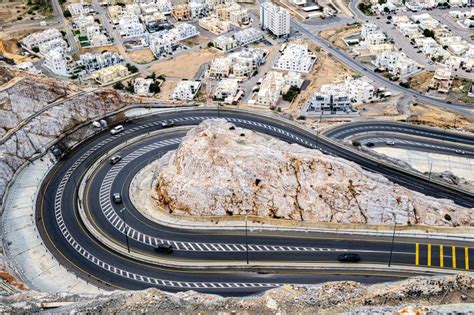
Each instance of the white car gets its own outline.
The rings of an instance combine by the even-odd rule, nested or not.
[[[395,145],[395,142],[391,140],[387,140],[385,143],[388,145]]]
[[[110,133],[113,135],[115,135],[123,131],[124,131],[124,127],[122,125],[118,125],[116,126],[110,130]]]

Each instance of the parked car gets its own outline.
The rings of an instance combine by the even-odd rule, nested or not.
[[[109,161],[111,165],[115,165],[116,164],[121,160],[121,156],[117,155],[115,156],[113,156]]]
[[[121,194],[119,193],[113,193],[112,198],[114,202],[114,203],[119,204],[123,203],[122,202]]]
[[[162,122],[161,121],[161,125],[164,129],[165,128],[173,127],[175,123],[171,120],[166,120]]]
[[[115,135],[123,131],[124,131],[124,127],[122,125],[118,125],[116,126],[110,130],[110,133],[113,135]]]
[[[161,253],[169,254],[173,252],[173,249],[171,245],[167,244],[161,244],[156,247],[155,246],[155,251]]]
[[[361,260],[359,255],[354,253],[343,253],[345,254],[340,254],[337,259],[338,259],[339,262],[358,262]]]

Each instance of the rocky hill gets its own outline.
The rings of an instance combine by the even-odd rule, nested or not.
[[[114,111],[132,103],[140,103],[141,99],[120,93],[112,89],[101,89],[89,92],[83,91],[75,85],[43,76],[29,73],[4,65],[0,65],[0,198],[2,197],[7,183],[12,177],[16,169],[35,153],[39,149],[80,124]]]
[[[245,129],[237,128],[224,120],[208,120],[189,132],[177,150],[163,157],[158,172],[156,192],[159,205],[174,214],[197,216],[207,215],[224,216],[241,215],[247,213],[264,217],[309,221],[376,224],[393,222],[394,218],[401,224],[422,224],[442,226],[474,226],[474,210],[457,206],[451,201],[432,198],[392,183],[383,176],[365,171],[354,163],[294,144],[289,144]]]
[[[164,314],[308,314],[333,314],[348,313],[371,314],[443,314],[456,312],[465,313],[474,311],[473,297],[474,285],[474,278],[467,274],[460,274],[456,276],[419,277],[392,283],[368,285],[350,281],[332,282],[309,286],[287,285],[253,296],[237,298],[226,298],[215,295],[200,294],[192,291],[170,294],[156,289],[122,292],[118,291],[96,295],[48,294],[29,291],[13,294],[0,295],[0,313],[36,313],[47,307],[60,307],[47,310],[48,313],[94,313],[113,314],[117,313]]]

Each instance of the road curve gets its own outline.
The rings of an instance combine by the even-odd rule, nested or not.
[[[231,295],[249,294],[286,283],[312,283],[340,279],[352,279],[367,282],[391,280],[400,275],[373,274],[367,278],[355,271],[345,270],[330,274],[306,271],[285,270],[272,274],[238,270],[208,270],[169,268],[142,262],[118,253],[107,247],[89,233],[81,220],[77,210],[77,197],[87,206],[89,216],[108,238],[125,246],[125,232],[129,237],[131,251],[171,260],[177,263],[184,261],[245,261],[244,231],[229,232],[225,231],[201,232],[167,227],[148,221],[133,207],[127,194],[131,179],[140,168],[169,150],[176,148],[184,133],[179,130],[144,137],[147,133],[160,129],[160,121],[171,118],[177,126],[192,126],[207,118],[221,116],[237,125],[274,136],[286,141],[299,143],[307,147],[316,148],[331,154],[354,157],[352,152],[346,152],[331,143],[289,123],[250,113],[226,110],[217,111],[208,109],[165,113],[157,117],[148,117],[126,123],[124,132],[113,137],[106,131],[79,145],[54,167],[46,179],[41,189],[41,198],[38,198],[36,216],[37,226],[46,245],[61,263],[78,275],[104,287],[138,289],[152,286],[171,291],[193,290]],[[249,257],[253,265],[266,261],[280,262],[325,263],[334,262],[339,253],[350,251],[360,252],[365,262],[377,264],[387,264],[390,240],[385,238],[363,239],[346,238],[335,235],[321,235],[317,233],[283,233],[279,235],[272,235],[261,232],[252,232],[249,238]],[[78,196],[77,188],[84,174],[96,160],[122,143],[139,136],[143,138],[120,150],[124,160],[114,167],[102,162],[87,185],[85,196]],[[428,260],[426,251],[420,250],[416,243],[423,244],[424,240],[403,240],[395,241],[393,263],[401,265],[415,265],[415,255],[421,265]],[[153,247],[162,242],[171,242],[176,250],[171,256],[164,257],[154,252]],[[420,183],[425,187],[454,196],[459,193],[433,183]],[[113,205],[110,201],[110,192],[121,191],[125,201],[123,206]],[[469,243],[456,242],[458,248],[466,247],[468,258],[474,251],[469,249]],[[458,201],[474,205],[473,200],[467,196],[458,196]],[[413,186],[412,181],[399,174],[406,185]],[[396,173],[388,167],[381,170],[391,176]],[[122,220],[120,210],[124,205],[126,221]],[[376,168],[377,164],[365,163],[366,168]],[[104,186],[106,193],[101,195]]]
[[[322,133],[326,136],[339,141],[346,140],[355,140],[364,145],[371,143],[375,146],[394,146],[398,148],[436,153],[449,155],[462,156],[468,158],[474,158],[474,136],[468,134],[443,130],[439,129],[399,122],[375,121],[367,121],[344,124],[330,129]]]

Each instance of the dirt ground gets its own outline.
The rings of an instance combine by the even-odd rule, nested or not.
[[[130,60],[136,63],[143,64],[147,64],[155,60],[155,58],[153,54],[150,49],[140,49],[142,50],[131,51],[127,52],[128,57],[129,55]]]
[[[14,59],[15,63],[20,63],[28,61],[31,61],[36,58],[34,58],[30,56],[23,56],[19,54],[21,50],[17,45],[17,39],[2,39],[2,35],[0,32],[0,53],[6,56],[6,57]]]
[[[202,64],[209,62],[219,55],[216,51],[208,49],[204,49],[198,52],[191,52],[184,54],[178,56],[172,59],[157,63],[148,68],[148,72],[153,72],[164,75],[170,77],[192,79]]]
[[[12,22],[20,20],[36,20],[48,18],[53,18],[53,11],[51,5],[38,4],[33,1],[28,4],[28,1],[24,0],[18,0],[16,1],[0,1],[0,20],[3,22]]]
[[[452,88],[447,98],[445,99],[454,103],[463,103],[470,104],[474,105],[474,97],[469,97],[468,95],[468,91],[470,87],[473,83],[469,80],[461,78],[457,78],[453,80]]]
[[[409,79],[410,85],[411,88],[415,90],[425,92],[427,91],[434,74],[432,72],[426,71],[422,71]]]
[[[336,46],[341,48],[342,49],[348,49],[347,45],[346,45],[342,39],[343,38],[347,36],[355,34],[360,33],[361,29],[361,26],[357,25],[353,25],[351,26],[345,26],[333,29],[329,29],[322,31],[319,33],[320,37],[324,38],[332,43]]]
[[[161,100],[169,100],[177,84],[177,81],[167,80],[165,81],[164,81],[160,87],[161,89],[160,93],[156,94],[156,96],[155,97]]]
[[[452,113],[434,106],[427,105],[423,104],[419,104],[415,106],[413,105],[410,106],[411,116],[406,120],[409,122],[422,124],[432,126],[444,128],[460,128],[468,130],[474,130],[474,124],[470,123],[468,119],[458,114]]]
[[[318,53],[318,58],[312,70],[305,78],[311,81],[308,87],[297,96],[290,107],[286,111],[294,115],[298,115],[302,108],[306,100],[324,84],[343,81],[348,76],[354,76],[356,73],[331,57],[325,52],[322,51]]]
[[[355,105],[354,108],[359,110],[362,118],[374,118],[378,119],[385,118],[389,118],[392,120],[407,119],[406,115],[400,115],[400,114],[397,108],[397,102],[403,97],[402,93],[391,97],[387,101],[381,102]]]

